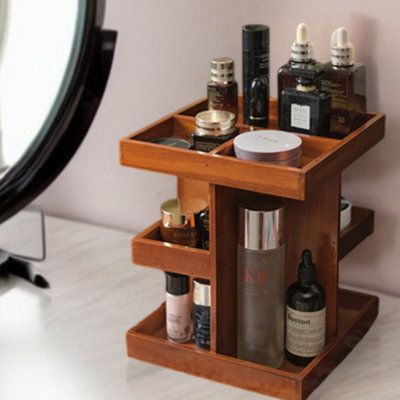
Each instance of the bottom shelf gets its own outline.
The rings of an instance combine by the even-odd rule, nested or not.
[[[378,313],[378,297],[346,290],[339,290],[338,335],[336,339],[328,344],[322,353],[317,357],[306,367],[298,367],[286,361],[280,369],[276,369],[241,360],[236,358],[196,348],[192,343],[184,344],[173,344],[165,339],[165,305],[163,304],[156,310],[137,325],[127,332],[127,350],[129,356],[137,359],[234,386],[284,399],[295,400],[305,399],[329,374],[346,356],[362,338],[375,320]]]

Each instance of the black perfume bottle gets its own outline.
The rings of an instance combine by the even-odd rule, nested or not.
[[[309,69],[290,68],[289,74],[296,77],[296,88],[287,88],[282,91],[281,96],[279,125],[281,130],[296,132],[314,135],[326,136],[330,136],[330,114],[331,108],[330,103],[331,95],[316,88],[319,75],[318,71]]]
[[[243,82],[243,120],[246,125],[264,127],[268,127],[269,113],[269,27],[264,25],[253,24],[251,25],[245,25],[242,30]]]
[[[296,39],[291,46],[291,53],[289,61],[278,70],[278,108],[280,103],[282,90],[291,87],[295,88],[297,83],[296,81],[296,77],[290,74],[290,69],[294,68],[307,69],[313,69],[317,71],[317,73],[322,73],[324,67],[322,63],[315,61],[313,54],[313,44],[309,38],[308,27],[306,23],[301,23],[297,26],[296,35]]]
[[[326,316],[325,297],[325,293],[323,288],[316,280],[316,268],[312,261],[312,256],[310,250],[304,250],[302,254],[302,260],[299,265],[298,276],[298,280],[288,288],[287,297],[286,324],[286,337],[285,346],[287,359],[295,364],[305,366],[317,355],[322,351],[325,345]]]

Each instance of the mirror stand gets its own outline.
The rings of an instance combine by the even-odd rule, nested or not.
[[[27,281],[40,288],[49,288],[50,284],[44,277],[36,272],[32,263],[42,261],[46,258],[46,248],[45,217],[43,212],[40,208],[33,206],[29,206],[1,225],[0,234],[0,278],[6,278],[11,275],[19,277]]]
[[[35,271],[30,260],[15,256],[0,249],[0,277],[5,278],[11,275],[17,276],[21,278],[26,280],[36,286],[40,288],[49,288],[50,286],[49,282],[41,275],[35,272]]]

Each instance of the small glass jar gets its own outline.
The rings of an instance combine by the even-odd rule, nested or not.
[[[232,112],[217,110],[209,110],[201,112],[196,115],[196,131],[192,134],[193,142],[193,148],[198,151],[209,152],[213,150],[224,143],[233,138],[239,133],[239,129],[235,125],[235,116]]]
[[[203,220],[207,207],[207,203],[203,200],[199,199],[191,199],[181,202],[177,199],[172,199],[165,202],[161,205],[162,223],[160,228],[162,239],[167,242],[173,243],[185,246],[196,247],[200,247],[201,243],[202,220]]]

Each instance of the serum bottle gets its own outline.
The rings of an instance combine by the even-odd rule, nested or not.
[[[279,125],[281,130],[322,136],[329,136],[330,126],[330,94],[321,91],[317,89],[318,73],[314,70],[299,69],[291,69],[290,73],[296,77],[297,84],[295,88],[287,88],[283,90],[281,96]]]
[[[189,276],[168,272],[166,272],[166,332],[168,340],[177,343],[183,343],[191,340],[191,331],[190,327],[191,319],[191,301],[189,280]]]
[[[226,57],[213,59],[211,62],[211,73],[210,80],[207,86],[208,108],[210,110],[223,110],[228,111],[235,115],[236,120],[238,113],[238,85],[235,80],[234,71],[234,63],[233,59]]]
[[[266,208],[259,208],[252,206],[242,206],[239,210],[238,277],[237,276],[238,288],[237,308],[238,338],[237,353],[239,358],[245,360],[269,366],[275,368],[279,368],[284,358],[285,287],[285,256],[284,233],[284,209],[282,204],[278,203]]]
[[[321,89],[326,92],[330,93],[332,97],[331,104],[331,111],[330,128],[333,136],[339,138],[343,138],[353,131],[365,121],[366,109],[366,70],[365,65],[354,61],[354,48],[352,44],[348,42],[348,37],[347,30],[341,27],[332,34],[331,43],[331,62],[326,64],[321,83]]]
[[[286,356],[288,360],[295,364],[304,366],[311,362],[312,359],[322,351],[325,345],[326,313],[324,288],[316,281],[316,271],[315,266],[312,261],[312,256],[310,250],[304,250],[302,254],[302,260],[299,266],[298,275],[298,280],[288,288],[287,296],[286,319]]]
[[[290,60],[278,70],[278,108],[281,97],[281,93],[283,89],[291,87],[295,88],[297,83],[295,76],[291,75],[290,70],[291,68],[312,69],[317,71],[317,73],[321,73],[323,69],[323,64],[316,61],[313,55],[313,43],[310,41],[309,36],[308,25],[304,23],[300,23],[297,27],[296,36],[296,40],[292,43],[291,50]]]

